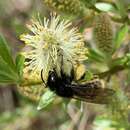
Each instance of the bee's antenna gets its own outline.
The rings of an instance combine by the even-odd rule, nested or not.
[[[46,84],[43,78],[43,68],[41,71],[41,78],[45,86],[46,86]]]

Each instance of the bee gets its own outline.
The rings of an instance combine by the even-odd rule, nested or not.
[[[99,79],[95,79],[87,82],[83,84],[74,83],[72,82],[74,79],[74,75],[73,70],[70,77],[62,72],[61,71],[61,76],[58,76],[54,68],[53,71],[50,71],[48,77],[47,83],[46,86],[48,86],[50,90],[54,92],[59,96],[65,98],[72,98],[83,101],[91,103],[100,104],[105,104],[109,103],[109,102],[112,97],[114,93],[114,90],[107,88],[103,88],[102,85],[101,81]],[[41,78],[44,83],[45,83],[43,79],[42,72],[41,70]]]

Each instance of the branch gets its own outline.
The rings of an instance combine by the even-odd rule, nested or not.
[[[104,78],[108,76],[110,76],[116,73],[125,69],[127,67],[125,67],[121,65],[116,65],[118,66],[115,66],[109,70],[108,70],[104,72],[96,74],[101,78]]]

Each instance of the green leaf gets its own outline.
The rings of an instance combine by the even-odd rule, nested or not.
[[[127,24],[126,24],[122,26],[117,32],[115,39],[115,48],[114,46],[115,50],[119,48],[121,45],[127,33],[128,33],[128,29],[129,29]]]
[[[93,49],[89,49],[88,51],[90,52],[87,54],[88,58],[94,61],[101,62],[103,62],[105,57],[104,56],[103,54],[98,51]]]
[[[88,69],[85,74],[84,80],[91,80],[93,77],[92,71],[91,73]]]
[[[40,110],[46,107],[50,104],[55,100],[55,93],[48,90],[44,95],[43,93],[43,96],[41,98],[38,106],[37,109]]]
[[[111,67],[114,67],[120,65],[121,66],[125,66],[125,65],[127,62],[127,56],[122,56],[124,57],[120,57],[116,59],[114,59],[112,60]]]
[[[0,55],[7,64],[15,71],[16,71],[15,65],[13,61],[13,59],[11,55],[10,50],[4,37],[0,34]]]
[[[95,4],[95,6],[98,10],[106,12],[111,11],[115,11],[116,10],[113,5],[109,3],[99,2]]]
[[[19,78],[16,72],[15,73],[13,69],[12,71],[12,67],[11,69],[10,66],[5,62],[1,56],[0,57],[0,83],[14,83],[18,82]]]
[[[121,16],[124,18],[127,16],[127,7],[126,9],[124,0],[117,0],[115,3],[117,8],[120,15]]]
[[[18,73],[21,78],[22,78],[24,65],[25,59],[25,57],[23,55],[19,54],[18,54],[16,58],[16,68]]]
[[[13,59],[11,55],[10,50],[3,36],[0,34],[0,83],[18,83],[19,79],[18,72],[17,74],[16,66],[13,61]]]
[[[93,77],[92,71],[91,73],[88,69],[85,73],[85,77],[84,75],[83,79],[80,80],[80,82],[83,82],[91,80]]]

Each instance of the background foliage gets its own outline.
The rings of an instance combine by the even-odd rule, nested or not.
[[[3,130],[78,130],[130,130],[130,4],[129,0],[60,0],[1,0],[0,3],[0,72],[0,84],[1,82],[0,91],[0,129]],[[102,105],[83,103],[74,100],[70,101],[56,97],[54,94],[44,88],[42,83],[38,78],[33,75],[31,75],[23,70],[25,58],[20,53],[24,46],[24,45],[19,39],[19,35],[26,31],[25,24],[33,17],[38,17],[39,12],[41,19],[45,16],[49,18],[52,11],[54,11],[61,15],[65,19],[71,20],[73,24],[72,26],[77,26],[84,37],[84,41],[89,50],[88,59],[85,63],[87,69],[83,80],[90,80],[95,75],[107,82],[105,86],[115,90],[115,96],[109,105]]]

